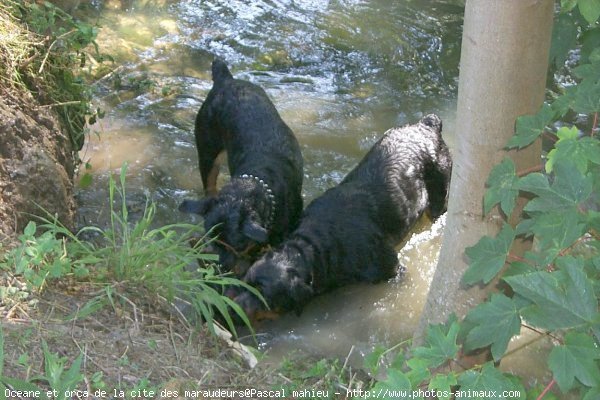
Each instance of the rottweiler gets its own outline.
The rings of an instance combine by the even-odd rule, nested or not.
[[[260,248],[266,245],[277,245],[292,231],[297,227],[303,206],[301,194],[303,175],[303,160],[298,142],[292,131],[281,118],[273,104],[263,89],[253,83],[233,78],[226,64],[221,59],[215,59],[212,64],[213,85],[199,111],[195,121],[195,137],[201,174],[205,197],[199,201],[185,200],[180,206],[180,211],[197,213],[203,217],[205,230],[217,237],[213,246],[225,271],[234,271],[237,276],[243,276],[247,268],[258,256]],[[217,178],[224,153],[226,153],[231,180],[217,192]]]
[[[248,291],[233,293],[234,299],[254,322],[264,316],[273,316],[272,312],[301,311],[304,305],[315,295],[352,282],[378,282],[394,276],[399,268],[396,247],[424,212],[429,212],[434,219],[441,215],[446,208],[452,164],[450,153],[441,135],[442,121],[438,116],[431,114],[422,118],[417,124],[388,130],[338,186],[332,188],[309,204],[303,214],[299,227],[277,248],[265,254],[249,268],[244,278],[247,283],[259,289],[271,309],[268,313],[262,302]]]

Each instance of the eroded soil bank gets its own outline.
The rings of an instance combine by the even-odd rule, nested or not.
[[[72,226],[74,215],[73,184],[74,160],[69,139],[62,131],[58,120],[51,107],[40,106],[29,92],[24,89],[19,90],[3,88],[0,98],[0,241],[9,240],[22,230],[33,215],[44,215],[44,210],[52,215],[56,214],[61,222],[67,226]]]

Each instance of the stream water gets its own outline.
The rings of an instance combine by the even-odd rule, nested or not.
[[[210,64],[215,55],[225,59],[235,76],[263,86],[299,140],[305,161],[304,195],[306,203],[340,181],[384,131],[393,126],[414,123],[424,114],[435,112],[444,120],[444,137],[452,149],[454,141],[453,126],[463,12],[462,0],[267,0],[251,1],[229,0],[132,0],[97,0],[89,5],[79,5],[78,12],[101,25],[98,44],[115,58],[116,70],[98,82],[97,103],[107,114],[94,128],[80,156],[91,164],[92,184],[78,192],[80,223],[102,225],[107,217],[107,176],[128,161],[127,190],[131,210],[141,209],[148,197],[157,203],[159,224],[187,221],[192,217],[178,213],[177,206],[184,197],[198,197],[202,191],[193,139],[193,120],[211,84]],[[378,343],[388,347],[410,337],[422,308],[438,254],[444,221],[444,217],[436,222],[422,221],[400,250],[400,258],[407,271],[403,278],[378,285],[348,287],[315,299],[299,318],[293,314],[258,329],[261,347],[275,357],[299,348],[320,356],[348,357],[357,362]]]

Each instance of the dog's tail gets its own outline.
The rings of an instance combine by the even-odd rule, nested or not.
[[[438,134],[442,132],[442,121],[439,116],[438,116],[434,114],[429,114],[425,116],[419,121],[423,124],[434,129]]]
[[[212,64],[212,74],[213,82],[216,83],[222,82],[229,79],[233,79],[232,75],[229,70],[226,64],[222,59],[216,58]]]

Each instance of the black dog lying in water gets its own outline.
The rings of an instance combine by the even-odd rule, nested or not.
[[[227,271],[232,270],[239,276],[243,276],[247,268],[256,258],[261,244],[277,245],[297,226],[303,205],[301,194],[303,174],[303,161],[298,143],[291,130],[280,117],[264,90],[250,82],[234,79],[223,61],[217,59],[212,63],[213,86],[197,115],[195,126],[195,135],[201,175],[206,197],[199,201],[185,200],[180,207],[180,211],[197,213],[203,216],[206,231],[213,229],[213,234],[218,235],[215,247],[220,263]],[[229,171],[232,178],[217,195],[216,183],[223,151],[227,153]]]
[[[389,130],[373,147],[355,169],[351,171],[341,183],[313,201],[304,212],[299,226],[279,248],[266,254],[248,270],[244,280],[261,291],[272,310],[276,312],[293,310],[300,312],[305,304],[316,294],[353,282],[376,282],[395,276],[398,264],[397,253],[394,247],[401,241],[421,215],[428,210],[434,218],[442,214],[446,206],[452,163],[448,149],[441,136],[442,122],[436,115],[427,115],[414,125]],[[265,310],[263,303],[250,293],[245,291],[235,296],[235,300],[253,321],[270,316]]]

